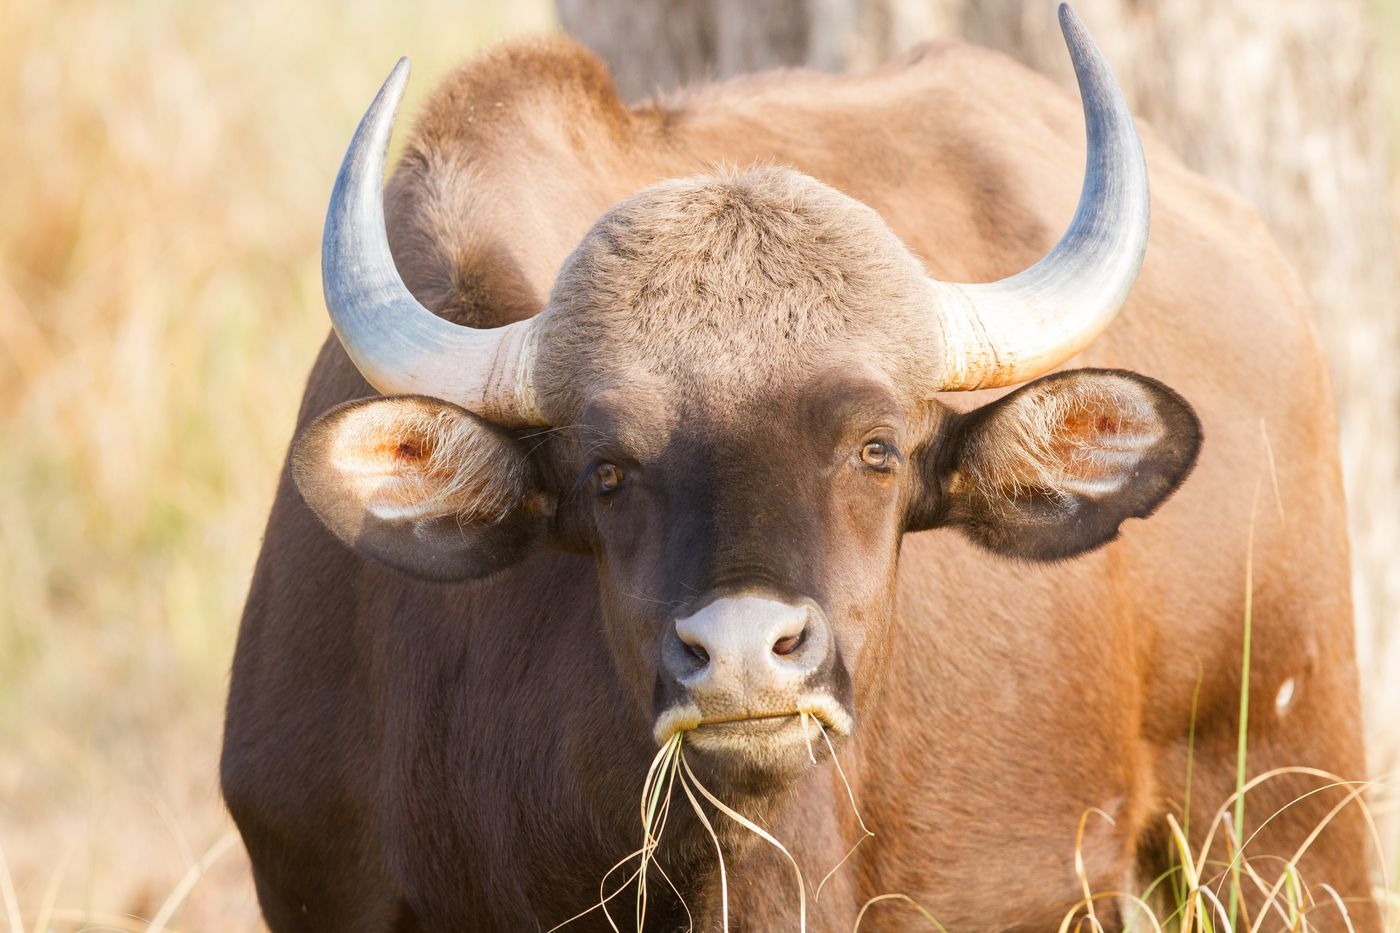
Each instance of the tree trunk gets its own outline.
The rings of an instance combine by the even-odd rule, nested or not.
[[[1330,362],[1340,416],[1344,470],[1349,497],[1360,661],[1366,690],[1374,766],[1383,771],[1400,764],[1400,738],[1385,720],[1400,708],[1400,679],[1382,672],[1400,669],[1400,410],[1400,320],[1386,127],[1373,27],[1364,0],[1283,0],[1265,5],[1249,0],[1077,0],[1077,10],[1101,44],[1135,109],[1196,169],[1239,192],[1259,209],[1307,285]],[[799,65],[831,70],[870,68],[923,39],[952,34],[1005,52],[1068,85],[1074,83],[1051,1],[991,0],[556,0],[564,26],[607,58],[624,96],[633,99],[674,85],[772,67]]]

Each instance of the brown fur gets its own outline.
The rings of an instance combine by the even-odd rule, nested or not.
[[[1299,288],[1252,212],[1184,169],[1147,134],[1155,217],[1146,265],[1122,316],[1072,364],[1134,368],[1164,381],[1193,402],[1209,440],[1192,480],[1148,522],[1127,524],[1119,541],[1067,563],[1021,564],[991,556],[950,532],[890,533],[911,481],[887,489],[841,467],[819,523],[784,505],[818,493],[808,472],[768,462],[773,452],[810,464],[850,426],[899,414],[896,430],[934,445],[949,414],[919,398],[918,345],[897,330],[911,309],[911,269],[876,217],[939,279],[982,281],[1016,272],[1043,254],[1073,212],[1083,159],[1078,105],[1047,82],[994,54],[954,45],[933,47],[865,76],[778,73],[699,89],[625,111],[592,56],[561,38],[508,47],[465,66],[433,95],[388,191],[389,237],[407,284],[432,308],[475,325],[497,324],[575,300],[547,347],[549,450],[581,452],[606,441],[650,462],[697,463],[693,503],[709,503],[734,562],[850,583],[828,598],[855,612],[894,595],[891,623],[867,629],[854,696],[863,724],[841,753],[867,823],[878,833],[826,887],[813,929],[847,929],[866,898],[893,890],[917,898],[950,929],[1052,929],[1080,895],[1073,864],[1075,827],[1090,806],[1114,817],[1089,822],[1083,858],[1098,891],[1162,870],[1164,814],[1181,813],[1191,707],[1199,685],[1190,832],[1197,838],[1232,787],[1247,543],[1253,533],[1254,632],[1249,771],[1299,764],[1362,776],[1343,513],[1329,388]],[[601,579],[593,557],[546,549],[479,583],[421,584],[342,547],[308,509],[285,472],[249,598],[232,675],[223,789],[254,859],[260,896],[273,929],[545,929],[587,905],[608,865],[636,846],[636,790],[654,749],[634,670],[648,650],[617,618],[643,594],[608,591],[621,563],[657,558],[609,552]],[[855,839],[842,787],[826,764],[783,794],[751,800],[816,880]],[[783,862],[736,837],[730,852],[732,915],[754,931],[791,927],[795,901]],[[1368,882],[1361,821],[1346,811],[1302,860],[1303,876],[1362,899]],[[717,880],[703,838],[680,822],[669,857],[705,930],[715,925]],[[372,394],[332,338],[321,352],[302,407],[301,428],[338,403]],[[1289,854],[1338,797],[1333,790],[1286,811],[1252,845],[1257,854]],[[726,248],[758,230],[802,229],[777,267],[734,266],[754,252]],[[789,165],[873,209],[874,214],[790,172],[731,172],[667,184],[642,202],[624,200],[650,183],[734,166]],[[1250,826],[1319,782],[1293,778],[1262,787],[1248,802]],[[562,509],[555,532],[564,546],[587,551],[600,534]],[[729,239],[669,241],[668,210]],[[906,929],[912,915],[889,903],[873,909],[862,929]],[[848,268],[881,269],[868,280],[830,280],[833,254]],[[636,579],[688,579],[685,564],[639,570]],[[1274,694],[1291,677],[1298,687],[1286,716],[1274,713]],[[775,540],[809,542],[825,563],[769,546]],[[1357,930],[1378,929],[1373,909],[1352,906]],[[942,400],[959,410],[995,397],[978,393]],[[1000,463],[991,484],[1022,481]],[[784,201],[795,208],[775,228],[771,212]],[[803,255],[815,235],[836,251]],[[577,254],[593,222],[620,201]],[[827,234],[803,226],[839,217]],[[752,316],[732,315],[761,292]],[[626,249],[626,274],[608,276]]]

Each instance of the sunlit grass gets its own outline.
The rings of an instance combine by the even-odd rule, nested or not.
[[[170,891],[228,829],[216,789],[215,764],[233,634],[306,375],[328,325],[319,291],[319,233],[330,181],[360,112],[399,54],[415,58],[409,113],[447,69],[508,32],[551,25],[548,0],[502,4],[441,0],[405,5],[342,2],[205,4],[133,0],[13,0],[0,10],[0,348],[0,787],[0,839],[28,922],[49,910],[55,930],[75,928],[85,911],[153,918]],[[256,929],[256,906],[241,857],[226,857],[200,879],[182,916],[194,930]]]

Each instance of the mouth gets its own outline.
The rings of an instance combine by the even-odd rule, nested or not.
[[[760,741],[766,744],[785,741],[807,741],[823,729],[836,736],[850,735],[853,727],[851,716],[832,697],[815,694],[801,697],[793,708],[775,711],[746,711],[705,715],[694,702],[674,705],[659,716],[654,727],[654,739],[662,745],[678,732],[689,732],[688,741],[697,746],[729,746],[736,740],[745,743]]]
[[[774,720],[778,720],[793,716],[801,716],[803,712],[795,710],[781,712],[745,714],[725,717],[711,717],[702,719],[695,728],[728,725],[742,723],[753,723]]]

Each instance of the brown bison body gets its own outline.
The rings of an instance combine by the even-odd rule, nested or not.
[[[1302,293],[1254,214],[1146,139],[1154,221],[1145,263],[1122,313],[1071,365],[1106,370],[1046,378],[997,405],[1004,392],[943,394],[907,375],[933,339],[902,330],[913,278],[879,218],[936,279],[972,282],[1008,277],[1045,254],[1074,211],[1085,148],[1075,100],[1001,56],[955,45],[928,47],[866,76],[782,72],[701,88],[625,110],[594,57],[563,39],[511,45],[467,65],[435,92],[387,189],[388,238],[404,281],[420,301],[453,322],[488,328],[554,309],[535,369],[569,373],[538,390],[548,428],[501,427],[429,398],[335,407],[374,394],[333,336],[320,352],[300,413],[295,461],[284,472],[243,620],[232,679],[223,762],[223,791],[248,846],[269,925],[282,930],[546,930],[590,905],[608,868],[639,845],[638,792],[665,729],[657,716],[699,705],[684,747],[709,787],[786,843],[812,887],[861,835],[843,786],[820,742],[816,766],[766,750],[768,739],[704,724],[737,695],[695,673],[722,660],[687,624],[766,638],[777,661],[821,682],[820,717],[831,729],[865,822],[874,832],[809,906],[811,930],[848,930],[866,900],[892,891],[914,897],[951,930],[1053,930],[1084,893],[1074,862],[1081,817],[1083,869],[1094,891],[1137,890],[1168,867],[1167,813],[1181,817],[1188,793],[1194,843],[1233,790],[1246,584],[1253,592],[1248,773],[1300,766],[1363,776],[1344,523],[1331,396]],[[1138,431],[1145,454],[1107,518],[1062,522],[1057,509],[1074,491],[1039,490],[1031,467],[994,446],[1026,428],[1029,411],[1055,421],[1038,457]],[[734,928],[795,929],[798,896],[790,867],[770,847],[721,819]],[[721,899],[713,843],[676,804],[658,856],[700,929],[718,929]],[[1366,836],[1354,806],[1343,810],[1299,861],[1304,880],[1367,898]],[[1313,795],[1268,824],[1246,850],[1270,882],[1345,794],[1345,787]],[[372,490],[400,460],[429,466],[376,515],[424,514],[409,539],[344,504],[346,457],[371,464]],[[1250,792],[1246,831],[1325,779],[1285,775]],[[653,872],[649,924],[683,928],[686,913]],[[873,905],[861,929],[908,929],[917,917],[906,905]],[[1198,438],[1206,438],[1193,474],[1149,521],[1117,522],[1151,512],[1190,469]],[[1371,906],[1351,904],[1356,930],[1378,929]],[[1341,930],[1335,906],[1322,906],[1313,926]],[[593,448],[627,448],[588,474]],[[611,903],[624,925],[634,909],[630,891]],[[596,910],[570,928],[604,927]],[[436,512],[414,497],[431,486]]]

